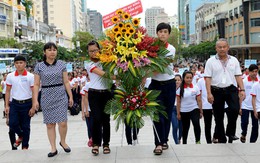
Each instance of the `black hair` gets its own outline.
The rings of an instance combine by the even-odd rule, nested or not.
[[[94,40],[90,41],[87,45],[87,51],[89,47],[90,46],[95,45],[99,48],[97,49],[100,49],[100,46],[98,42]]]
[[[180,74],[175,74],[175,77],[180,77],[181,81],[182,79],[182,78]]]
[[[256,69],[258,70],[258,66],[255,64],[251,64],[248,69],[249,69],[250,73],[251,72]]]
[[[157,32],[163,29],[167,29],[170,35],[171,31],[171,26],[167,23],[161,22],[163,23],[158,24],[156,29],[156,33],[159,33]]]
[[[182,76],[182,80],[183,79],[181,84],[180,87],[180,98],[182,98],[184,94],[184,88],[185,80],[184,79],[187,74],[191,74],[193,78],[193,73],[190,71],[185,71]]]
[[[57,50],[57,48],[56,44],[52,42],[49,42],[45,44],[43,48],[44,53],[45,52],[48,48],[49,49],[53,48]],[[45,60],[47,59],[45,54],[44,54],[43,59],[43,61],[47,61]]]
[[[25,57],[21,55],[17,55],[16,57],[15,55],[14,62],[18,61],[22,61],[26,62],[26,58]]]

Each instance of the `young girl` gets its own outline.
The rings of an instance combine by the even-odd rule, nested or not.
[[[182,135],[182,126],[181,121],[177,119],[177,112],[176,108],[177,100],[175,100],[175,105],[172,111],[172,133],[175,144],[180,144],[180,142]],[[176,74],[175,76],[176,86],[176,90],[180,87],[182,80],[181,76],[180,74]],[[179,135],[178,133],[179,130]]]
[[[104,111],[106,103],[112,98],[112,95],[110,91],[108,86],[104,84],[102,78],[105,74],[103,70],[102,66],[98,59],[96,58],[96,54],[100,51],[100,47],[97,41],[90,41],[92,42],[88,43],[87,48],[90,58],[91,62],[86,66],[87,72],[89,74],[90,82],[88,92],[88,96],[89,106],[90,106],[93,119],[93,126],[92,135],[93,145],[92,152],[95,156],[99,154],[99,146],[101,146],[102,139],[103,141],[103,153],[105,154],[109,154],[110,152],[109,144],[110,140],[110,115],[105,113]]]
[[[201,131],[199,119],[202,117],[202,106],[201,102],[200,91],[198,87],[192,84],[193,74],[192,72],[188,71],[187,71],[183,73],[183,80],[180,87],[177,91],[176,93],[177,99],[177,118],[182,121],[183,131],[183,144],[187,144],[187,139],[190,126],[190,119],[192,122],[194,127],[194,131],[196,142],[196,144],[200,144],[200,139]]]

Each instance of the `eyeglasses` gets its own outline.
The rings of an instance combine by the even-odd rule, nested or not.
[[[90,50],[87,52],[91,53],[94,53],[99,51],[99,49],[94,49],[96,50]]]

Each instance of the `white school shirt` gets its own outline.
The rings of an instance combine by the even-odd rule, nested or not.
[[[69,80],[70,86],[72,88],[73,88],[75,83],[74,80]]]
[[[241,108],[244,109],[249,110],[253,110],[252,103],[252,96],[250,94],[252,87],[255,82],[259,82],[258,81],[257,77],[255,81],[254,81],[249,77],[251,76],[247,76],[247,77],[243,79],[244,86],[245,90],[246,97],[245,100],[242,101],[242,105]]]
[[[34,75],[31,73],[24,70],[23,74],[21,75],[19,75],[17,71],[13,72],[8,74],[6,80],[6,84],[7,86],[11,86],[11,90],[12,98],[16,100],[24,100],[32,98],[32,91],[31,89],[34,85]]]
[[[253,96],[256,96],[256,111],[259,112],[260,112],[260,81],[256,82],[255,82],[252,87],[250,94]]]
[[[3,94],[7,93],[6,92],[6,80],[2,80],[1,83],[1,87],[3,84],[2,93]]]
[[[181,103],[180,112],[190,112],[197,108],[199,108],[198,104],[197,103],[196,97],[199,96],[200,96],[200,91],[198,87],[196,85],[190,84],[190,87],[186,87],[188,86],[184,85],[184,93],[182,98],[181,96]],[[179,88],[176,93],[177,94],[175,95],[180,97],[180,88]]]
[[[208,59],[206,63],[205,70],[205,77],[209,77],[213,80],[211,80],[211,85],[214,86],[222,88],[227,87],[235,83],[236,83],[236,81],[235,76],[242,75],[239,62],[238,61],[235,57],[228,55],[227,64],[225,68],[224,64],[223,66],[219,58],[217,53],[215,56]]]
[[[202,109],[212,109],[212,104],[209,103],[207,97],[207,92],[206,87],[205,80],[204,78],[200,78],[197,83],[197,85],[199,89],[201,92],[202,105]]]
[[[91,83],[89,88],[100,90],[103,90],[110,89],[102,82],[104,78],[103,78],[95,73],[93,73],[93,70],[97,68],[101,69],[102,71],[103,69],[101,63],[99,62],[93,63],[95,62],[91,62],[86,65],[86,69],[89,75],[90,83]]]
[[[193,85],[197,85],[197,81],[200,77],[198,75],[194,75],[192,79],[192,83]]]
[[[83,86],[80,92],[81,95],[84,96],[88,93],[89,86],[90,82],[88,82],[84,85],[86,86]],[[89,106],[88,104],[88,111],[92,111],[91,110]],[[86,112],[86,106],[84,109],[84,112]]]
[[[166,81],[174,78],[174,74],[173,69],[174,68],[173,63],[170,63],[168,66],[168,68],[171,72],[171,74],[165,73],[164,74],[160,73],[153,76],[152,75],[152,79],[153,79],[157,81]],[[169,57],[173,59],[175,55],[175,51],[176,51],[174,47],[170,44],[167,43],[166,46],[168,47],[166,48],[169,52],[165,55],[165,57]]]

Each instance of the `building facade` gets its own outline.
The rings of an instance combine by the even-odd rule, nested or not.
[[[157,19],[156,18],[159,14],[164,13],[164,8],[158,7],[154,7],[146,9],[145,14],[145,26],[147,30],[148,35],[155,37],[156,35],[156,26],[159,24],[156,24],[160,21]]]
[[[168,23],[169,23],[171,27],[179,28],[179,25],[178,16],[176,15],[172,16],[169,16],[168,19]]]
[[[7,0],[0,0],[0,39],[3,38],[13,38],[14,36],[14,25],[13,21],[12,4]]]
[[[87,12],[89,19],[89,23],[90,33],[96,37],[94,38],[98,38],[102,36],[103,35],[102,20],[102,15],[96,10],[88,10]]]

